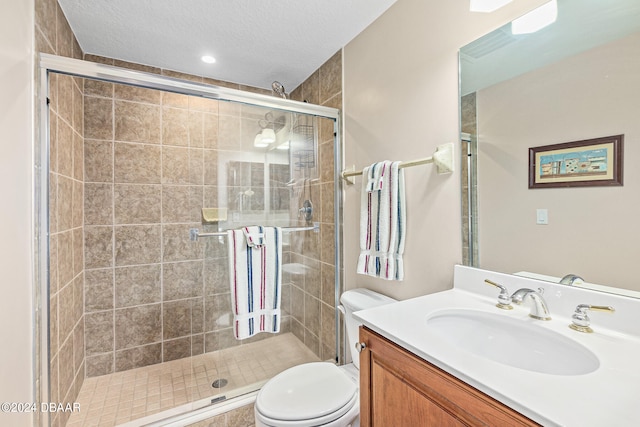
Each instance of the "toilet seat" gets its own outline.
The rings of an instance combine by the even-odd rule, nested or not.
[[[275,376],[263,386],[256,399],[255,405],[256,415],[264,424],[269,425],[305,427],[324,425],[336,420],[348,413],[359,403],[358,386],[345,373],[334,364],[326,362],[316,362],[295,366]]]

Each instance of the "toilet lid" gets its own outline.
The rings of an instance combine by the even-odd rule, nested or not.
[[[262,387],[256,399],[256,409],[263,415],[270,418],[285,421],[302,420],[318,418],[337,412],[346,405],[353,401],[358,389],[355,383],[351,380],[334,364],[325,362],[316,362],[296,366],[286,370],[275,376]]]

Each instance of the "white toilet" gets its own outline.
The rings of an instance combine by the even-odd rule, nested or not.
[[[344,315],[348,340],[353,362],[339,367],[329,362],[318,362],[299,365],[286,370],[275,376],[264,385],[257,395],[255,406],[255,421],[257,427],[310,427],[314,426],[335,427],[359,427],[359,354],[354,350],[359,337],[359,324],[352,316],[352,312],[395,302],[395,300],[367,289],[355,289],[344,292],[340,300],[342,304],[340,309]]]

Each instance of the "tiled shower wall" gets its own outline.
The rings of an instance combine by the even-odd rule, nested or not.
[[[307,269],[304,275],[291,275],[291,296],[292,332],[323,360],[333,359],[335,355],[335,245],[334,206],[334,121],[326,119],[318,119],[319,128],[318,149],[319,178],[310,182],[310,198],[314,207],[314,221],[320,222],[320,233],[314,233],[309,231],[292,236],[291,262],[305,265]],[[339,51],[290,94],[292,99],[340,109],[342,108],[342,51]],[[292,201],[294,211],[301,207],[304,197]]]
[[[227,207],[228,200],[218,200],[218,157],[224,152],[241,151],[240,133],[249,107],[231,103],[87,80],[85,87],[85,312],[87,376],[95,376],[177,359],[238,345],[232,334],[225,240],[214,239],[189,240],[189,228],[200,228],[200,211],[202,207]],[[164,74],[168,72],[95,57],[91,60]],[[170,74],[175,77],[194,79],[194,76]]]
[[[50,291],[50,402],[74,402],[85,378],[84,369],[83,273],[83,81],[68,76],[54,75],[50,77],[50,165],[49,178],[50,210],[49,214],[50,232]],[[56,0],[35,0],[35,21],[36,51],[80,59],[83,54]],[[53,425],[64,425],[69,414],[52,414]]]

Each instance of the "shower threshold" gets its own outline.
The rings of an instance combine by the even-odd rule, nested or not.
[[[270,378],[288,368],[303,363],[319,361],[318,357],[290,332],[246,344],[191,357],[102,376],[85,379],[77,400],[82,410],[73,414],[67,422],[67,427],[122,425],[128,427],[149,425],[164,419],[212,405],[212,401],[219,399],[225,404],[239,396],[249,396]],[[222,388],[212,388],[212,382],[220,378],[228,379],[227,385]]]

